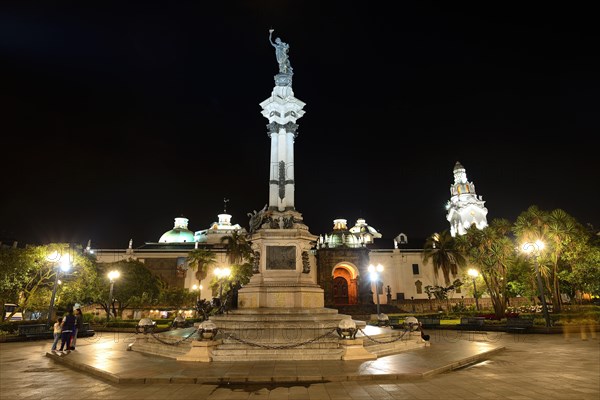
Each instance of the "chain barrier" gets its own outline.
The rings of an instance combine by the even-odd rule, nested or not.
[[[316,342],[326,337],[330,336],[339,337],[332,334],[337,331],[337,327],[335,328],[329,328],[330,330],[321,335],[303,342],[277,346],[272,346],[248,341],[235,336],[233,332],[228,332],[224,331],[219,333],[223,336],[226,336],[226,339],[230,339],[250,346],[274,350],[297,348],[309,344]],[[149,333],[153,338],[161,343],[172,346],[176,346],[185,341],[197,333],[199,329],[195,328],[190,334],[175,342],[171,342],[161,339],[159,335],[154,333]],[[410,330],[404,330],[401,335],[391,340],[384,341],[378,340],[365,333],[365,331],[358,327],[358,329],[364,337],[373,342],[380,344],[387,344],[399,341],[403,339],[406,333],[410,332]]]
[[[395,342],[401,340],[407,332],[410,332],[410,330],[404,330],[402,334],[398,337],[388,341],[383,341],[377,340],[367,334],[360,328],[357,329],[368,339],[376,343],[381,344],[387,344]]]
[[[197,332],[198,332],[198,328],[195,328],[190,334],[175,342],[169,342],[162,339],[156,334],[154,333],[150,333],[153,338],[160,342],[164,344],[175,346],[187,340]]]
[[[317,341],[331,335],[337,330],[337,326],[336,328],[329,328],[331,330],[317,337],[308,340],[304,342],[285,345],[276,346],[272,346],[256,343],[251,342],[237,337],[231,332],[222,332],[223,335],[227,335],[227,339],[231,339],[250,346],[263,348],[268,349],[273,349],[277,350],[282,349],[287,349],[294,348],[306,345]]]

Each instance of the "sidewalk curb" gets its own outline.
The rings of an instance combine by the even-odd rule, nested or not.
[[[77,361],[77,357],[68,357],[72,355],[60,355],[49,352],[45,355],[54,361],[68,367],[117,384],[155,384],[178,383],[215,385],[232,384],[282,384],[305,383],[311,384],[316,383],[381,380],[386,381],[408,381],[424,379],[438,374],[457,369],[484,360],[505,349],[504,345],[476,355],[453,361],[446,365],[421,373],[384,373],[380,374],[372,373],[356,373],[328,375],[300,375],[296,376],[290,375],[269,376],[265,375],[235,376],[210,377],[204,376],[186,376],[180,375],[146,378],[129,378],[105,371]]]

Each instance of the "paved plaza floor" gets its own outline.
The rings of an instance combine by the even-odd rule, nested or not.
[[[248,399],[252,398],[275,399],[540,399],[600,399],[600,342],[595,332],[584,332],[567,336],[559,334],[512,334],[500,332],[482,332],[431,330],[431,346],[367,361],[283,361],[228,363],[204,363],[182,362],[126,350],[136,335],[99,333],[92,338],[78,339],[78,349],[68,354],[56,355],[50,352],[51,341],[0,343],[0,399],[59,399],[66,398],[89,399]]]

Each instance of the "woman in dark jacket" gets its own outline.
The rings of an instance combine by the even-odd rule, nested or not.
[[[76,318],[73,314],[72,309],[69,309],[67,314],[63,320],[63,326],[61,336],[61,342],[60,351],[64,350],[69,351],[71,336],[75,328]]]

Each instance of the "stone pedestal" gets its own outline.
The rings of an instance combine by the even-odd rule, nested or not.
[[[299,285],[295,283],[285,282],[270,282],[258,284],[251,282],[238,292],[238,307],[241,309],[266,308],[319,308],[324,307],[324,298],[323,289],[316,285]]]
[[[350,319],[348,315],[338,314],[337,310],[324,308],[268,308],[264,307],[255,309],[241,309],[230,311],[228,315],[212,316],[211,320],[219,327],[219,334],[224,342],[213,353],[213,361],[297,360],[340,360],[343,352],[339,345],[339,337],[335,331],[342,319]]]
[[[214,340],[203,341],[193,340],[191,344],[191,349],[187,353],[176,358],[179,361],[212,362],[212,353],[213,349],[217,346],[223,342],[220,340],[212,341]]]
[[[309,233],[307,226],[303,224],[301,214],[293,209],[279,210],[273,207],[260,216],[261,220],[259,229],[253,232],[250,238],[255,257],[254,274],[249,283],[238,291],[238,309],[230,311],[225,315],[213,316],[209,319],[218,327],[223,343],[212,354],[213,361],[256,360],[340,360],[345,352],[340,346],[336,330],[341,320],[352,318],[347,315],[340,314],[334,309],[324,308],[324,291],[317,283],[316,260],[311,250],[318,237]],[[350,353],[358,354],[358,349],[352,349]]]
[[[359,338],[360,339],[346,339],[340,340],[340,345],[344,352],[342,356],[342,360],[369,360],[376,359],[377,355],[369,352],[364,348],[363,339]]]
[[[249,283],[239,290],[238,297],[238,308],[243,309],[272,308],[324,308],[324,291],[316,282],[316,260],[311,250],[317,237],[309,232],[307,227],[302,222],[301,214],[293,210],[280,211],[270,210],[265,217],[264,222],[259,230],[253,233],[250,239],[257,263],[256,270]]]

